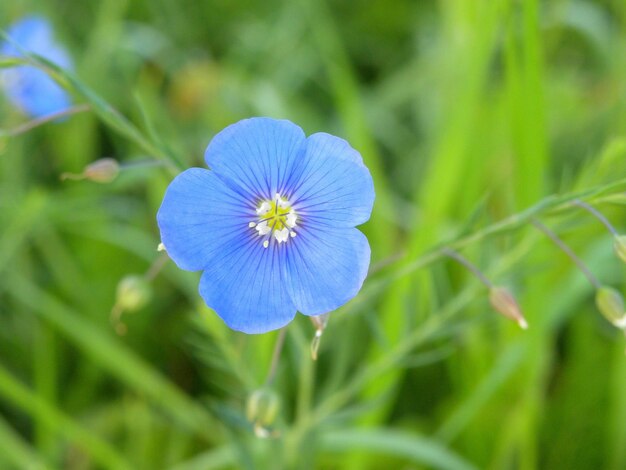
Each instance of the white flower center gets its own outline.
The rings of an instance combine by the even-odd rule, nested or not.
[[[264,248],[268,247],[271,239],[274,238],[278,244],[287,242],[287,240],[296,236],[295,228],[298,217],[287,199],[278,194],[276,194],[273,200],[265,200],[261,201],[256,210],[258,220],[249,222],[248,227],[256,230],[259,237],[263,239],[262,244]]]

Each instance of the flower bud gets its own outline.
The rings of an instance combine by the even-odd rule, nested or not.
[[[614,249],[619,258],[623,261],[626,262],[626,235],[616,235],[614,238]]]
[[[102,158],[92,163],[86,167],[83,173],[85,178],[98,183],[108,183],[114,180],[118,176],[120,169],[118,162],[112,158]]]
[[[515,298],[506,288],[495,286],[490,289],[489,296],[490,303],[495,310],[510,319],[514,321],[523,329],[527,329],[528,325]]]
[[[600,287],[596,293],[596,305],[604,317],[616,327],[622,329],[626,329],[626,313],[624,307],[624,301],[620,293],[609,287]]]
[[[255,390],[248,398],[246,406],[246,414],[247,418],[255,427],[255,429],[263,429],[273,424],[277,415],[279,408],[279,398],[274,392],[266,388]]]
[[[77,180],[87,179],[99,183],[108,183],[114,180],[118,175],[120,171],[119,163],[114,158],[102,158],[86,166],[83,172],[79,174],[68,173],[64,173],[60,176],[62,180],[68,179]]]
[[[152,291],[148,282],[143,276],[137,275],[130,275],[123,278],[118,284],[116,294],[116,305],[123,311],[127,311],[132,312],[140,309],[148,303],[152,295]]]

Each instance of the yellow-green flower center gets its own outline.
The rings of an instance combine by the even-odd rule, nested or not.
[[[286,242],[290,237],[292,238],[296,236],[294,229],[298,217],[287,199],[276,194],[273,200],[262,200],[258,205],[256,211],[258,216],[258,220],[249,223],[249,227],[255,229],[260,237],[263,237],[263,247],[267,248],[273,236],[278,244]]]

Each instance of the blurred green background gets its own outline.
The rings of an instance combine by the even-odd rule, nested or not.
[[[107,120],[101,104],[72,87],[76,103],[90,103],[95,110],[0,141],[0,468],[267,469],[626,469],[626,363],[624,335],[601,317],[594,305],[594,289],[568,257],[529,223],[534,216],[558,233],[603,283],[623,291],[625,267],[613,253],[611,235],[591,214],[569,203],[580,195],[609,218],[618,229],[626,230],[626,3],[622,0],[335,0],[252,1],[142,0],[64,1],[60,0],[0,1],[0,29],[31,12],[47,16],[74,59],[76,79],[129,119],[117,127]],[[116,330],[109,317],[121,278],[158,269],[156,211],[173,172],[164,167],[128,167],[111,184],[58,180],[63,172],[80,172],[88,163],[106,156],[127,164],[175,154],[188,166],[203,166],[203,152],[211,137],[229,123],[255,115],[292,119],[310,133],[323,131],[344,137],[361,152],[375,179],[377,198],[372,220],[362,227],[372,244],[372,272],[359,297],[331,316],[315,363],[308,352],[314,329],[302,315],[290,325],[272,389],[280,401],[280,412],[270,427],[279,437],[258,439],[245,413],[247,396],[264,385],[277,335],[247,336],[229,331],[197,296],[198,273],[181,272],[169,261],[150,283],[151,299],[141,310],[121,316],[127,331]],[[526,332],[490,308],[487,290],[464,268],[435,250],[445,243],[457,248],[495,283],[513,289],[531,327]],[[0,97],[0,129],[12,129],[28,120]],[[128,138],[131,122],[141,137]]]

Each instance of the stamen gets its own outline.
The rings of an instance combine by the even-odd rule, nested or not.
[[[275,230],[274,235],[276,239],[279,243],[286,242],[288,239],[289,233],[289,229],[285,228],[281,229],[276,231]]]
[[[254,228],[257,224],[254,222],[249,222],[248,226],[251,228]]]
[[[262,222],[257,225],[256,224],[256,229],[259,233],[260,236],[266,235],[268,233],[273,229],[268,225],[268,221],[262,221]]]
[[[290,234],[291,238],[294,238],[296,236],[296,232],[295,231],[291,231]]]
[[[256,213],[259,215],[264,215],[270,211],[271,210],[271,206],[267,201],[263,201],[261,205],[261,206],[256,209]]]
[[[296,226],[297,215],[292,211],[288,213],[286,217],[286,225],[292,228]]]
[[[266,248],[268,248],[269,244],[269,240],[265,240],[263,243],[263,247]]]

